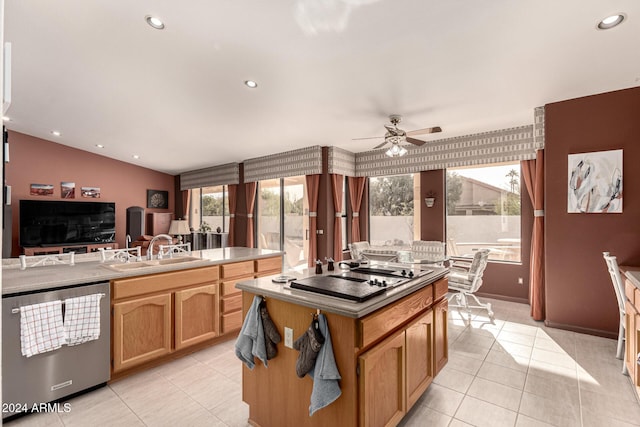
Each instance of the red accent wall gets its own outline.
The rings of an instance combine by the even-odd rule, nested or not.
[[[605,250],[618,257],[619,264],[640,265],[640,169],[637,164],[640,157],[640,87],[629,89],[554,103],[545,106],[545,241],[546,301],[547,324],[596,334],[615,336],[618,329],[618,309],[615,295],[602,255]],[[568,214],[567,206],[568,154],[603,151],[623,148],[623,214]]]
[[[12,257],[18,256],[22,249],[18,246],[19,232],[19,199],[61,200],[60,182],[75,182],[75,202],[94,200],[81,197],[81,187],[100,187],[102,196],[96,201],[116,202],[116,241],[123,248],[125,244],[126,228],[126,209],[131,206],[140,206],[145,208],[145,213],[156,212],[174,212],[175,201],[174,194],[174,176],[130,164],[9,130],[10,162],[6,164],[6,184],[12,186]],[[146,209],[146,189],[169,191],[169,209]],[[54,184],[54,196],[30,196],[30,184]]]

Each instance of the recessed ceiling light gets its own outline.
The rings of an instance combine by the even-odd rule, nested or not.
[[[605,18],[598,23],[597,28],[603,30],[610,29],[618,25],[623,22],[626,17],[625,13],[619,13],[617,14],[611,15]]]
[[[58,137],[62,135],[61,134],[59,131],[54,130],[50,132],[52,133],[51,134]]]
[[[100,144],[99,144],[94,145],[98,148],[102,148],[100,149],[104,148],[104,145]]]
[[[256,82],[252,80],[245,80],[244,84],[248,87],[251,88],[256,88],[258,86],[257,82]]]
[[[2,116],[2,120],[6,122],[10,122],[11,121],[10,117],[6,116]]]
[[[158,18],[150,15],[147,15],[145,18],[146,22],[152,27],[156,29],[162,30],[165,26],[163,22]]]
[[[139,159],[141,157],[139,155],[135,154],[131,156],[135,159]]]

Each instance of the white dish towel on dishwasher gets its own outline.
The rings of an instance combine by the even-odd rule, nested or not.
[[[20,306],[20,321],[21,347],[22,355],[28,357],[60,348],[65,341],[64,337],[62,311],[62,302],[59,300],[43,303],[24,306]]]
[[[70,346],[82,344],[89,341],[98,339],[100,335],[100,300],[104,294],[94,294],[65,299],[64,336],[66,339],[66,344]]]

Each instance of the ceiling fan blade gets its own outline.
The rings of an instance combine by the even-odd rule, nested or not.
[[[386,143],[387,145],[387,141],[385,140],[384,142],[374,147],[373,149],[377,149],[383,147]]]
[[[352,140],[363,140],[376,139],[380,139],[384,138],[383,136],[380,136],[376,137],[370,137],[356,138],[352,138]]]
[[[426,143],[426,141],[424,141],[409,137],[405,137],[406,141],[410,143],[415,145],[420,146]]]
[[[406,133],[406,135],[410,136],[417,135],[428,134],[437,133],[442,131],[441,127],[437,126],[435,127],[426,128],[412,131]]]

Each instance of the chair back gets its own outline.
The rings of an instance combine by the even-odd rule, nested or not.
[[[603,256],[607,265],[607,268],[610,275],[618,303],[619,309],[621,314],[625,314],[625,296],[624,285],[621,279],[619,268],[617,263],[617,259],[615,256],[611,256],[609,252],[603,252]]]
[[[469,274],[474,275],[474,278],[470,291],[472,293],[476,292],[482,285],[482,281],[483,273],[486,268],[488,261],[489,249],[480,249],[475,253],[469,269]]]
[[[411,250],[412,256],[414,260],[420,260],[425,262],[439,265],[443,265],[445,258],[445,243],[440,241],[428,241],[416,240],[412,242]]]
[[[349,244],[348,247],[350,251],[351,255],[351,259],[358,260],[356,259],[361,259],[363,258],[362,251],[365,251],[370,248],[370,245],[368,241],[362,241],[358,242],[354,242]]]

